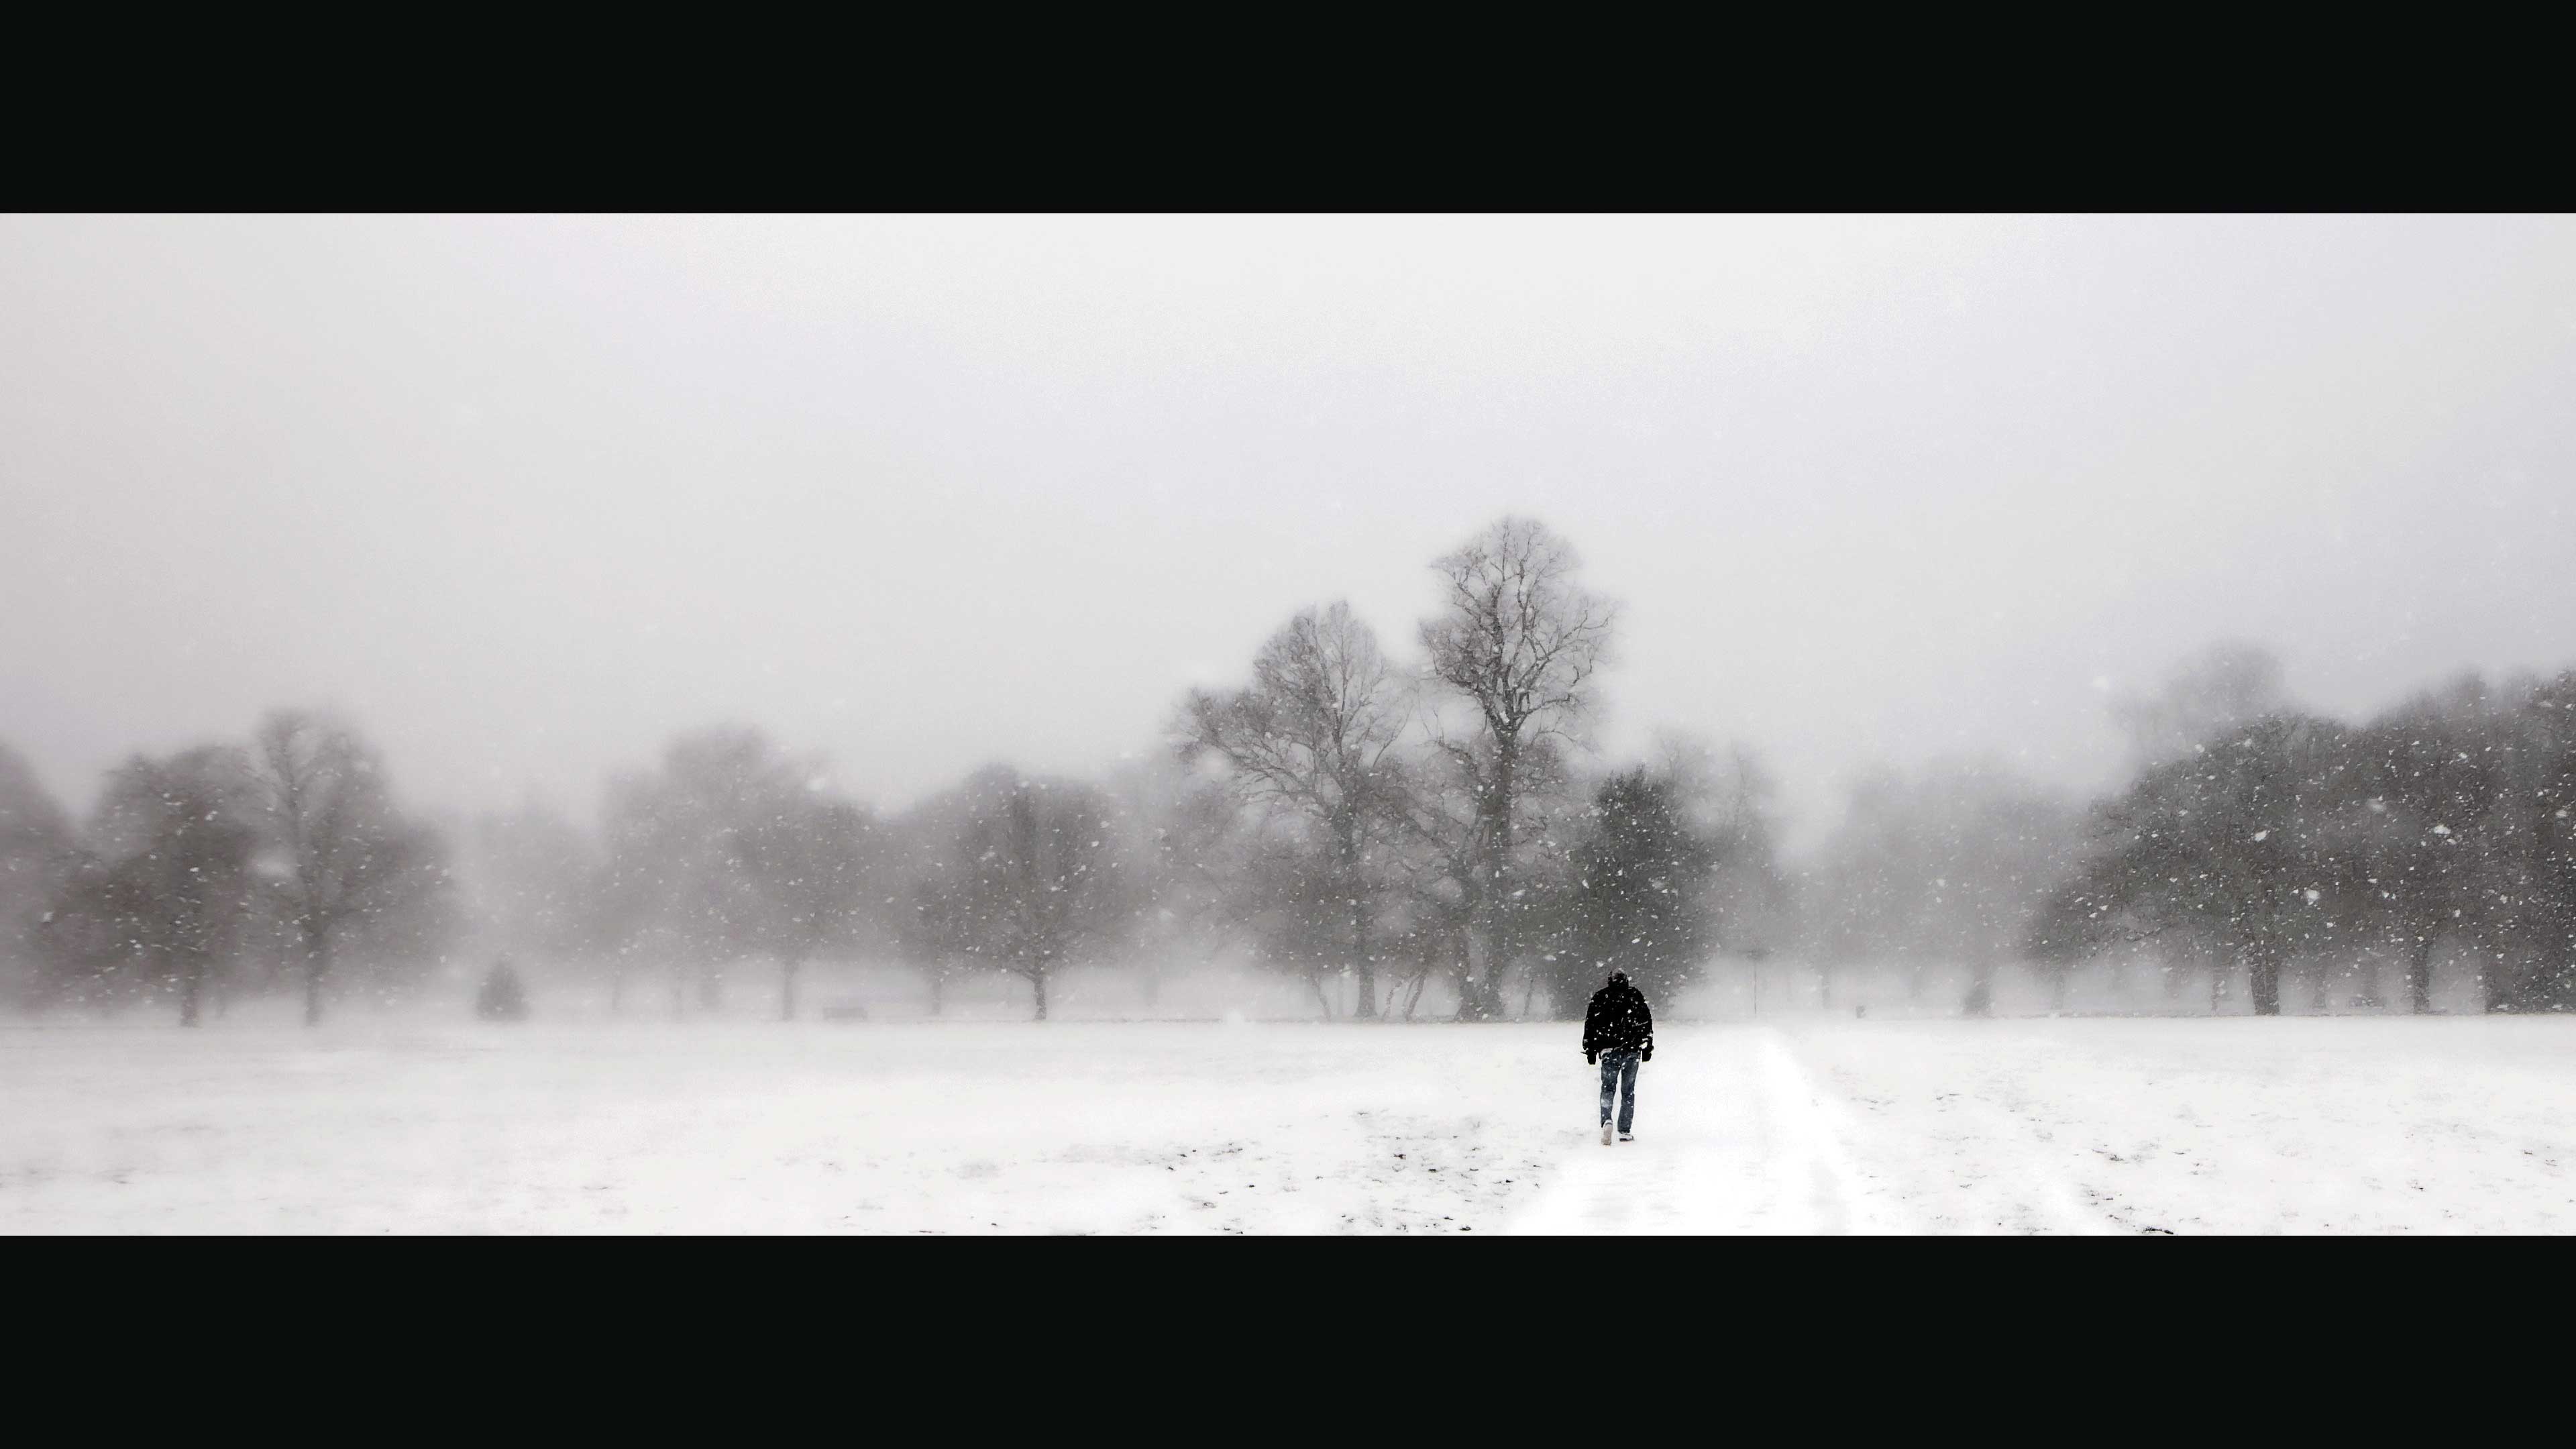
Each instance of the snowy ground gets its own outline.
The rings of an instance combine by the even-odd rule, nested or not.
[[[1593,1083],[1568,1025],[593,1022],[506,1027],[340,1023],[321,1032],[239,1019],[190,1033],[159,1025],[0,1024],[0,1232],[2231,1232],[2566,1232],[2576,1223],[2576,1020],[2472,1018],[1898,1021],[1808,1018],[1758,1024],[1667,1025],[1641,1078],[1640,1141],[1604,1149],[1593,1132]]]

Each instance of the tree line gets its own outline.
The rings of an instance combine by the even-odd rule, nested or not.
[[[2141,770],[2125,789],[2094,806],[2080,863],[2051,891],[2032,921],[2028,945],[2037,959],[2062,962],[2142,944],[2195,955],[2242,974],[2255,1012],[2277,1014],[2285,975],[2304,969],[2324,992],[2349,973],[2363,1005],[2381,1004],[2383,968],[2395,967],[2410,1011],[2430,1011],[2435,952],[2453,947],[2472,964],[2482,1007],[2503,1013],[2576,1009],[2576,671],[2493,683],[2474,675],[2413,697],[2357,726],[2319,715],[2276,698],[2277,668],[2260,651],[2232,650],[2206,661],[2221,717],[2167,735],[2163,748],[2141,749]]]
[[[1301,982],[1325,1016],[1416,1018],[1428,999],[1463,1021],[1574,1012],[1609,967],[1665,998],[1714,972],[1781,953],[1811,963],[1826,1006],[1846,971],[1896,969],[1912,997],[1959,986],[1964,1010],[1986,1011],[2006,964],[2041,974],[2060,1003],[2079,963],[2208,975],[2214,997],[2242,979],[2256,1012],[2278,1012],[2285,974],[2377,1004],[2382,969],[2400,973],[2410,1007],[2427,1011],[2437,948],[2468,958],[2488,1010],[2561,1010],[2576,997],[2576,677],[2459,682],[2352,727],[2295,706],[2268,651],[2226,644],[2184,663],[2151,695],[2112,702],[2131,752],[2127,783],[2088,807],[1990,757],[1864,774],[1842,819],[1795,869],[1780,858],[1775,783],[1753,752],[1667,732],[1644,759],[1605,761],[1591,748],[1599,681],[1616,656],[1618,609],[1585,586],[1568,542],[1535,520],[1505,517],[1430,563],[1439,600],[1400,658],[1346,602],[1301,608],[1257,648],[1234,684],[1185,692],[1152,750],[1094,781],[1038,776],[997,764],[892,814],[842,793],[825,763],[739,726],[696,731],[607,783],[595,829],[534,804],[445,831],[399,806],[379,755],[352,725],[311,710],[272,713],[242,742],[134,758],[109,773],[89,818],[75,824],[0,747],[0,959],[19,1004],[169,1002],[190,1025],[240,992],[296,992],[315,1022],[335,989],[398,983],[475,944],[597,969],[614,1009],[658,986],[675,1014],[717,1006],[746,969],[768,978],[781,1016],[798,1017],[812,962],[895,957],[917,969],[934,1014],[967,974],[1019,981],[1040,1020],[1068,968],[1115,963],[1137,972],[1149,1004],[1167,967],[1244,960]]]
[[[396,807],[378,754],[347,724],[310,711],[279,711],[261,721],[247,744],[201,746],[158,758],[138,754],[109,773],[90,821],[77,830],[14,754],[0,750],[0,942],[22,966],[15,989],[22,1005],[168,996],[188,1026],[238,991],[286,989],[301,994],[307,1022],[319,1022],[338,963],[353,957],[380,972],[432,961],[455,928],[458,907],[442,836]]]
[[[667,986],[672,1011],[712,1006],[747,962],[773,974],[780,1014],[799,1015],[802,972],[815,959],[895,955],[920,970],[933,1012],[963,972],[1022,980],[1041,1019],[1063,971],[1088,962],[1142,962],[1149,998],[1164,963],[1237,958],[1301,979],[1325,1014],[1414,1016],[1435,986],[1468,1020],[1571,1007],[1611,959],[1649,983],[1678,985],[1720,950],[1755,948],[1785,889],[1772,846],[1771,783],[1750,755],[1669,738],[1655,759],[1604,772],[1581,762],[1617,610],[1581,585],[1572,548],[1537,521],[1507,517],[1433,562],[1441,607],[1417,627],[1418,661],[1397,661],[1346,603],[1302,609],[1256,651],[1239,685],[1186,693],[1147,757],[1093,781],[1037,777],[997,764],[890,816],[840,792],[821,759],[792,753],[747,727],[696,731],[608,783],[595,831],[535,804],[444,833],[397,806],[379,756],[351,725],[310,711],[273,714],[247,742],[133,759],[111,773],[88,820],[74,824],[15,757],[0,751],[0,878],[20,1003],[170,1001],[189,1024],[241,991],[299,990],[314,1021],[350,961],[375,982],[451,954],[466,940],[598,967],[619,1010],[639,981]]]

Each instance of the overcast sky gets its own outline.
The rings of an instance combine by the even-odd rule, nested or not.
[[[0,218],[0,731],[77,811],[123,755],[245,734],[264,708],[303,701],[343,708],[382,744],[406,797],[443,810],[510,806],[533,788],[586,820],[609,768],[647,762],[676,730],[738,720],[829,756],[847,789],[898,806],[988,760],[1087,773],[1152,744],[1178,690],[1240,674],[1260,639],[1301,604],[1347,596],[1403,657],[1433,593],[1427,562],[1506,510],[1534,513],[1568,536],[1626,617],[1601,740],[1615,757],[1666,725],[1745,740],[1769,755],[1809,833],[1868,762],[1993,749],[2070,788],[2103,785],[2120,760],[2103,701],[2221,635],[2273,643],[2306,701],[2350,715],[2468,665],[2561,667],[2576,651],[2576,226],[2564,219],[2119,218],[1543,219],[94,219]]]

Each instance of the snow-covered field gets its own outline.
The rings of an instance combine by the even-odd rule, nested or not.
[[[1570,1025],[588,1022],[504,1026],[338,1023],[319,1031],[237,1019],[187,1033],[162,1025],[0,1024],[0,1232],[2122,1232],[2561,1232],[2576,1228],[2576,1019],[2451,1018],[1864,1020],[1807,1017],[1748,1024],[1667,1024],[1641,1080],[1640,1141],[1603,1149],[1593,1132],[1594,1082]]]

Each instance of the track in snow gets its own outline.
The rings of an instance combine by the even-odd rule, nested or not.
[[[1789,1039],[1776,1028],[1750,1027],[1703,1036],[1693,1050],[1641,1069],[1636,1141],[1603,1148],[1590,1138],[1563,1163],[1548,1189],[1513,1219],[1512,1232],[1561,1235],[1678,1233],[1869,1234],[1920,1232],[1928,1228],[1855,1150],[1855,1124],[1848,1107],[1801,1064]],[[2110,1226],[2080,1204],[2073,1186],[2027,1164],[2009,1190],[2026,1208],[2019,1224],[2026,1231],[2077,1233],[2108,1231]]]

